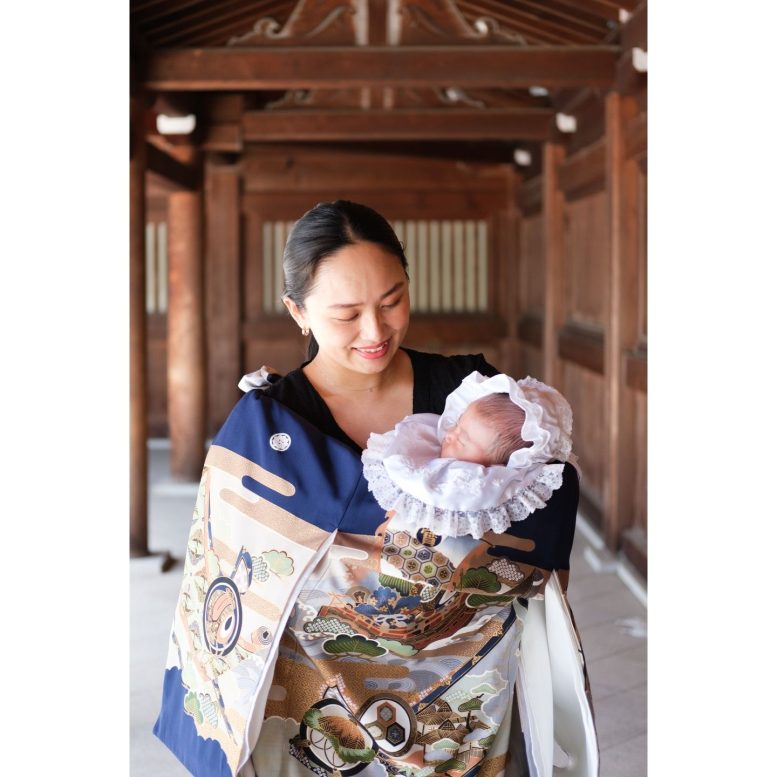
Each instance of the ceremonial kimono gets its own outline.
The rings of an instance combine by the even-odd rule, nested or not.
[[[530,774],[551,777],[554,739],[573,760],[567,774],[592,776],[596,773],[595,742],[581,654],[563,596],[577,504],[577,474],[570,465],[564,469],[564,484],[548,505],[501,534],[444,538],[424,530],[409,534],[398,517],[382,510],[368,491],[359,455],[262,392],[253,390],[238,403],[208,452],[188,543],[184,578],[173,622],[160,715],[153,731],[196,777],[276,777],[413,775],[494,776],[513,774],[522,730]]]

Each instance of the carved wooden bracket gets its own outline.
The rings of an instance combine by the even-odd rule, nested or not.
[[[276,20],[270,17],[265,17],[258,20],[251,31],[242,36],[237,36],[228,41],[228,46],[291,46],[312,43],[316,45],[366,45],[369,5],[363,0],[299,0],[285,25],[281,26]]]
[[[234,37],[228,42],[228,46],[288,46],[309,44],[322,45],[400,45],[481,44],[485,43],[527,45],[524,36],[502,30],[498,22],[488,17],[480,17],[471,25],[458,9],[455,0],[388,0],[378,3],[367,0],[299,0],[284,26],[270,16],[259,19],[247,34]],[[369,40],[371,30],[385,29],[385,40]],[[380,24],[371,24],[370,13],[385,14]]]
[[[392,38],[389,42],[393,44],[410,45],[429,45],[473,43],[481,44],[490,42],[499,44],[512,43],[523,45],[527,44],[523,36],[503,31],[495,20],[487,17],[480,17],[471,26],[461,13],[453,0],[389,0],[389,33]]]

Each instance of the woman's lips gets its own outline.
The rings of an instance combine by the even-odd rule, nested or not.
[[[389,347],[390,339],[375,346],[370,346],[358,348],[353,348],[357,353],[364,358],[372,360],[381,358],[387,354]]]

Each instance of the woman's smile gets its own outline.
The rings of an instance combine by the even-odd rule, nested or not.
[[[390,338],[374,346],[364,346],[354,347],[354,350],[366,359],[378,359],[383,357],[388,354],[391,338]]]

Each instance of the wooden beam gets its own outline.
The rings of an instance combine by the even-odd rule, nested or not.
[[[563,216],[564,200],[559,181],[559,168],[563,161],[564,149],[559,143],[546,142],[543,148],[542,196],[543,202],[543,241],[545,253],[545,292],[543,326],[543,381],[551,385],[558,383],[561,377],[558,362],[557,335],[564,317],[563,228]]]
[[[625,140],[625,152],[626,158],[639,158],[647,153],[647,117],[646,113],[640,113],[629,121],[625,128],[626,137]]]
[[[504,194],[499,192],[434,191],[414,191],[382,190],[378,187],[363,188],[349,185],[337,187],[329,187],[316,190],[307,188],[303,191],[280,191],[276,193],[244,193],[243,198],[243,210],[246,214],[258,216],[266,220],[295,220],[317,202],[330,201],[339,197],[367,204],[391,219],[429,220],[442,218],[457,220],[486,219],[504,203]]]
[[[203,100],[204,106],[204,111],[207,115],[207,119],[209,123],[218,124],[239,124],[246,108],[246,98],[243,94],[223,93],[216,92],[208,94]]]
[[[626,374],[625,378],[627,386],[642,393],[647,393],[647,348],[642,349],[638,349],[628,352],[624,355],[625,363],[625,370]]]
[[[416,161],[427,160],[443,160],[457,162],[468,165],[499,164],[514,165],[514,143],[499,141],[433,141],[359,141],[358,146],[359,151],[376,153],[386,159],[405,157],[414,157]],[[314,144],[317,149],[344,150],[344,146],[338,143],[321,141]],[[535,142],[526,142],[526,146],[534,146]],[[304,144],[308,147],[313,144]]]
[[[647,88],[642,88],[644,89],[639,90],[632,95],[637,107],[637,113],[643,113],[647,114],[648,107],[647,100]]]
[[[505,322],[497,316],[478,314],[459,313],[452,315],[428,314],[413,314],[408,332],[408,340],[427,343],[432,347],[434,343],[449,344],[481,342],[489,343],[505,336],[506,332]]]
[[[263,142],[297,140],[304,141],[327,140],[339,141],[380,140],[498,140],[513,141],[550,139],[554,130],[554,111],[543,109],[458,110],[407,110],[273,111],[256,111],[245,113],[243,121],[243,137],[245,141]]]
[[[244,321],[241,326],[242,337],[244,341],[253,340],[263,340],[278,341],[285,338],[294,339],[299,337],[299,329],[292,318],[286,313],[278,313],[258,316]]]
[[[152,143],[146,143],[147,170],[160,176],[177,187],[187,191],[195,191],[200,183],[200,174],[198,168],[194,165],[184,164]]]
[[[565,160],[559,171],[559,181],[566,198],[570,199],[583,192],[587,194],[604,187],[605,177],[605,149],[603,141],[599,141],[583,149]]]
[[[575,89],[564,89],[556,91],[552,94],[551,99],[552,104],[555,109],[560,112],[577,115],[585,105],[588,102],[594,97],[594,92],[588,88],[579,88]]]
[[[335,191],[344,187],[353,190],[395,191],[407,196],[411,191],[434,193],[448,192],[463,199],[470,193],[487,191],[504,197],[506,165],[456,164],[428,157],[423,159],[402,155],[376,154],[374,150],[364,151],[354,144],[337,147],[333,144],[328,148],[296,146],[289,144],[259,144],[248,146],[242,158],[245,192],[262,192],[266,193],[318,191],[327,189]],[[348,172],[347,181],[341,181],[344,169]]]
[[[535,314],[526,313],[522,316],[518,324],[519,338],[524,342],[538,348],[542,348],[543,336],[543,317]]]
[[[515,143],[492,140],[488,141],[437,141],[433,140],[403,141],[362,141],[358,143],[344,144],[332,141],[272,143],[272,148],[285,146],[285,153],[292,149],[339,153],[349,152],[377,155],[385,159],[414,159],[417,163],[424,160],[458,162],[472,168],[501,164],[514,165],[514,155]],[[528,140],[524,145],[532,152],[533,160],[537,160],[540,143]],[[261,149],[267,149],[268,145],[252,143],[245,147],[246,156]],[[538,166],[534,174],[540,172]]]
[[[213,48],[159,50],[150,55],[145,74],[145,87],[154,90],[260,90],[302,88],[395,87],[405,86],[526,88],[537,83],[550,88],[582,86],[608,87],[612,82],[620,48],[613,46],[534,46],[527,48],[500,45],[472,46],[365,47]]]
[[[633,65],[633,57],[631,49],[625,49],[622,55],[619,59],[615,69],[615,74],[613,82],[613,87],[620,93],[626,95],[634,95],[646,89],[647,83],[647,73],[637,71]]]
[[[243,151],[243,138],[241,124],[225,124],[210,124],[206,129],[200,145],[203,151],[209,151],[227,153],[239,153]]]
[[[604,332],[600,329],[584,327],[574,323],[568,323],[558,332],[558,352],[562,358],[599,374],[604,374]]]
[[[604,113],[603,98],[593,90],[582,90],[583,100],[571,111],[561,111],[565,113],[571,113],[577,118],[577,131],[571,135],[566,135],[565,144],[568,156],[572,156],[586,147],[592,145],[604,136]]]
[[[504,336],[506,329],[505,322],[498,316],[491,314],[473,314],[463,313],[447,314],[413,313],[408,335],[417,341],[448,343],[452,344],[464,342],[489,342]],[[290,317],[286,313],[245,321],[241,327],[242,335],[246,340],[255,339],[279,340],[285,337],[298,338],[298,330]]]
[[[645,89],[647,81],[647,73],[636,71],[633,66],[632,51],[635,47],[648,51],[647,28],[647,2],[641,2],[627,22],[622,26],[620,40],[622,52],[617,65],[614,83],[616,90],[622,94],[633,95]]]
[[[130,552],[132,557],[148,556],[148,473],[147,428],[148,423],[146,334],[146,275],[145,236],[146,224],[145,189],[146,155],[144,97],[131,97],[130,112],[131,132],[130,183],[130,368]]]
[[[518,199],[518,204],[524,217],[536,214],[542,210],[542,176],[538,175],[523,183]]]
[[[632,48],[637,47],[647,51],[648,42],[647,37],[648,32],[647,15],[647,2],[641,2],[639,6],[635,8],[630,19],[621,27],[621,45],[624,51],[630,51]]]
[[[196,94],[192,93],[158,93],[155,98],[151,109],[149,112],[149,118],[156,124],[156,115],[161,114],[168,116],[180,117],[198,113],[200,106]]]

